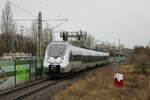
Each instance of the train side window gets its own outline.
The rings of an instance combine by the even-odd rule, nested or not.
[[[86,55],[82,55],[82,62],[86,62],[87,58],[87,56]]]
[[[70,59],[69,57],[70,61],[77,61],[81,60],[82,56],[81,58],[81,55],[73,55],[71,51],[70,55]]]
[[[81,60],[81,55],[74,55],[74,60],[77,61]]]

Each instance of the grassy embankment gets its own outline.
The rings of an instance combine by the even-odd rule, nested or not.
[[[121,71],[124,75],[124,87],[122,88],[115,88],[114,85],[113,77],[114,71],[112,66],[103,68],[98,70],[95,72],[89,74],[83,79],[82,80],[80,79],[69,87],[63,91],[62,91],[55,95],[52,99],[57,100],[150,100],[150,75],[146,75],[134,72],[134,66],[132,65],[122,65],[120,68],[120,73]]]

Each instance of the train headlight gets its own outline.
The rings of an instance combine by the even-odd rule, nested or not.
[[[47,61],[50,62],[50,58],[47,58]]]
[[[61,64],[64,60],[64,58],[62,56],[60,62]]]

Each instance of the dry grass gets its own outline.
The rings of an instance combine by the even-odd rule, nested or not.
[[[132,67],[126,66],[128,67],[122,66],[121,68],[121,72],[124,73],[124,87],[122,88],[116,88],[114,87],[113,76],[113,68],[111,67],[106,67],[98,70],[89,74],[84,78],[86,79],[80,79],[69,87],[66,90],[62,91],[53,97],[52,99],[57,100],[150,100],[150,76],[142,75],[144,74],[133,73],[133,69],[129,69]],[[132,66],[134,65],[129,65]]]

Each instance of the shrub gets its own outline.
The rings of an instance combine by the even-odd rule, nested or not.
[[[141,46],[138,47],[137,45],[132,52],[131,52],[127,58],[129,59],[127,60],[129,64],[133,64],[136,65],[136,71],[143,73],[147,73],[147,69],[149,69],[150,67],[150,48],[147,47],[145,48]]]

